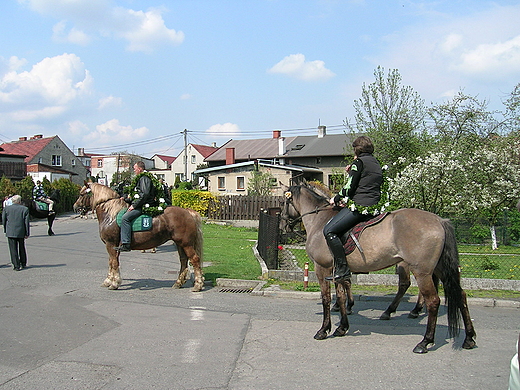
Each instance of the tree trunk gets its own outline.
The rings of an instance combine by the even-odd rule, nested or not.
[[[490,228],[492,244],[492,250],[496,250],[498,248],[497,241],[495,226],[493,224]]]

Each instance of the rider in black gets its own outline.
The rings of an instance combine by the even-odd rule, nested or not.
[[[154,200],[154,186],[151,179],[146,175],[141,175],[145,171],[145,164],[141,160],[134,164],[134,173],[138,176],[140,176],[135,187],[136,195],[134,198],[126,197],[121,198],[131,205],[121,219],[121,246],[113,248],[118,252],[126,251],[131,251],[132,222],[142,214],[142,207],[146,204],[152,203]]]
[[[373,155],[374,147],[372,141],[367,136],[359,136],[353,143],[355,159],[351,166],[347,167],[348,177],[347,182],[337,195],[329,200],[331,204],[339,205],[346,202],[347,198],[354,202],[352,207],[343,207],[325,226],[323,231],[326,241],[334,259],[334,275],[325,279],[339,281],[350,278],[351,272],[346,260],[345,252],[340,237],[358,223],[367,220],[369,216],[361,213],[356,209],[356,205],[368,207],[377,204],[381,198],[382,169],[379,163]]]

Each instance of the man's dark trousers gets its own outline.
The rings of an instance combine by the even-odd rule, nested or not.
[[[131,244],[132,226],[133,221],[142,214],[142,209],[135,209],[126,212],[123,216],[121,223],[121,244]]]
[[[14,238],[8,237],[8,243],[10,254],[12,264],[15,269],[21,268],[25,268],[27,264],[27,258],[25,246],[25,241],[24,243],[25,238]]]

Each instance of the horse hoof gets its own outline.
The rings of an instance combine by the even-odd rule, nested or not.
[[[415,319],[417,319],[419,316],[419,314],[414,312],[410,312],[408,315],[408,318]]]
[[[348,331],[348,330],[343,329],[339,328],[337,328],[333,334],[333,337],[342,337],[346,335]]]
[[[314,337],[314,339],[319,340],[323,340],[327,338],[327,334],[326,332],[318,331]]]
[[[414,353],[423,354],[428,353],[428,349],[420,344],[416,346],[413,351]]]
[[[383,313],[380,317],[379,319],[382,320],[390,320],[391,318],[390,314],[386,313]]]
[[[110,290],[116,290],[120,287],[116,285],[115,285],[111,285],[107,288]]]
[[[111,285],[110,281],[106,280],[101,284],[101,287],[109,287]]]
[[[55,235],[55,233],[53,232],[48,232],[48,235],[51,236]]]
[[[199,286],[194,286],[191,291],[194,292],[201,292],[203,288]]]
[[[472,349],[476,347],[476,342],[472,339],[466,339],[463,344],[462,347],[464,349]]]
[[[172,287],[172,289],[179,289],[183,286],[181,284],[177,283],[175,283]]]

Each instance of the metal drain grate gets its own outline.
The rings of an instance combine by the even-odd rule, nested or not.
[[[242,293],[248,294],[252,292],[253,288],[245,288],[227,287],[221,287],[219,290],[219,292],[224,293]]]

